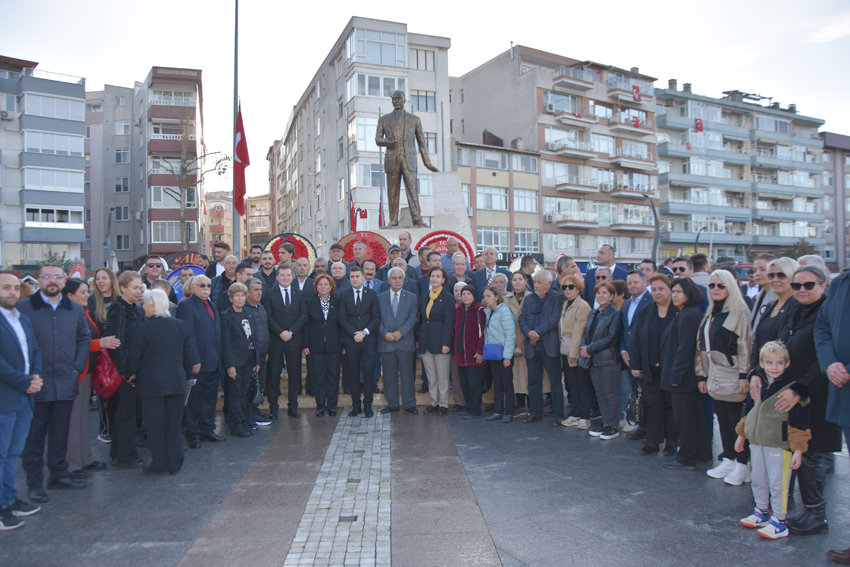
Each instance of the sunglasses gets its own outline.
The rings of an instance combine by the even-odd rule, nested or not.
[[[159,263],[148,263],[147,262],[146,267],[151,268],[161,268],[163,264]]]
[[[787,279],[787,275],[783,272],[777,272],[775,273],[768,273],[767,275],[769,279],[769,280],[773,280],[776,278],[783,279]]]
[[[562,290],[572,290],[576,289],[576,286],[573,284],[562,284],[561,287]]]
[[[727,286],[725,284],[719,283],[709,283],[707,287],[711,290],[717,288],[721,290],[725,290]]]
[[[39,276],[39,278],[44,280],[57,279],[64,279],[67,277],[64,275],[43,275]]]
[[[818,282],[813,282],[809,282],[801,283],[790,283],[791,287],[794,291],[798,291],[804,288],[807,290],[811,291]]]
[[[679,271],[678,272],[684,273],[688,270],[687,269],[686,267],[680,267],[673,267],[671,271],[675,273],[675,272]]]
[[[194,284],[193,288],[194,287],[203,288],[211,288],[211,284]]]
[[[597,275],[596,277],[596,281],[605,280],[609,277],[608,276],[602,275]]]

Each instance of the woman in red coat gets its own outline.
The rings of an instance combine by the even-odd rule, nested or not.
[[[454,321],[454,355],[459,371],[460,383],[466,403],[466,414],[463,419],[469,419],[481,416],[482,392],[486,366],[483,358],[484,334],[486,319],[484,308],[475,298],[475,287],[468,285],[461,290],[461,304],[457,306]]]

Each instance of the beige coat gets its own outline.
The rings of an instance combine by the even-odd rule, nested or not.
[[[738,382],[740,376],[749,373],[749,351],[752,339],[751,330],[749,322],[750,312],[746,307],[739,308],[733,311],[728,310],[728,301],[720,313],[729,313],[722,326],[737,335],[737,353],[730,354],[733,364],[729,364],[725,353],[718,351],[713,344],[710,353],[700,349],[700,334],[704,334],[705,330],[709,328],[713,319],[712,315],[707,315],[699,329],[697,338],[697,354],[695,364],[696,375],[700,377],[707,377],[707,390],[709,395],[716,400],[732,402],[743,402],[748,394],[740,394]]]
[[[563,304],[559,325],[561,336],[571,336],[570,349],[569,357],[576,359],[579,357],[582,337],[591,308],[585,300],[579,296],[570,304],[566,300]],[[569,367],[577,367],[577,362],[570,362]],[[563,338],[561,342],[563,345]]]

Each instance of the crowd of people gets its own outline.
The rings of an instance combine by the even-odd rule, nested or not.
[[[660,267],[646,259],[629,271],[616,264],[614,247],[601,246],[594,266],[582,273],[573,258],[561,256],[553,268],[540,268],[531,256],[523,257],[515,274],[497,265],[497,249],[487,246],[470,265],[452,237],[444,255],[427,247],[413,252],[409,233],[402,233],[383,267],[366,257],[366,244],[354,243],[354,262],[344,262],[342,245],[331,245],[329,259],[297,258],[290,242],[281,246],[279,260],[257,245],[242,262],[219,242],[203,276],[186,267],[179,270],[180,302],[164,275],[163,261],[155,255],[146,257],[140,273],[99,268],[90,281],[67,277],[60,266],[44,263],[38,274],[38,290],[22,299],[20,281],[12,274],[0,274],[0,465],[0,529],[15,529],[49,497],[43,485],[47,449],[47,489],[85,488],[87,475],[108,465],[93,458],[87,420],[91,401],[100,414],[98,440],[110,445],[111,465],[175,475],[183,465],[184,439],[191,449],[226,440],[216,432],[215,411],[220,389],[230,435],[246,438],[278,418],[281,377],[288,378],[287,415],[300,419],[298,396],[304,392],[316,398],[316,417],[337,415],[341,392],[352,397],[347,417],[374,417],[373,398],[383,375],[384,414],[401,411],[416,415],[416,359],[421,360],[422,392],[430,395],[424,414],[441,416],[453,411],[491,422],[532,424],[550,418],[552,426],[574,428],[606,442],[620,437],[642,442],[638,455],[664,454],[666,469],[689,471],[705,466],[707,475],[734,486],[751,482],[756,508],[742,523],[768,539],[827,532],[825,480],[843,435],[850,436],[850,400],[841,387],[850,380],[850,350],[840,333],[849,331],[850,284],[845,274],[832,281],[821,257],[777,258],[764,253],[755,258],[748,282],[741,285],[735,269],[711,269],[705,254],[672,258]],[[106,356],[122,378],[117,394],[92,400],[92,378],[99,380]],[[14,484],[18,455],[22,458],[31,503],[18,498]],[[789,493],[798,486],[804,510],[786,520]],[[712,454],[715,415],[723,451],[716,459]],[[850,560],[849,550],[830,552],[837,561]],[[492,387],[494,402],[484,407],[481,396]],[[150,463],[139,454],[138,446],[149,447]],[[302,385],[302,357],[307,357],[307,374]]]

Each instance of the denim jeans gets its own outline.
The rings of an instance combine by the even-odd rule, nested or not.
[[[14,489],[19,456],[22,452],[27,438],[33,414],[29,396],[21,396],[12,412],[0,414],[0,475],[2,475],[2,482],[0,482],[0,507],[9,506],[15,502],[17,495],[15,488]]]

